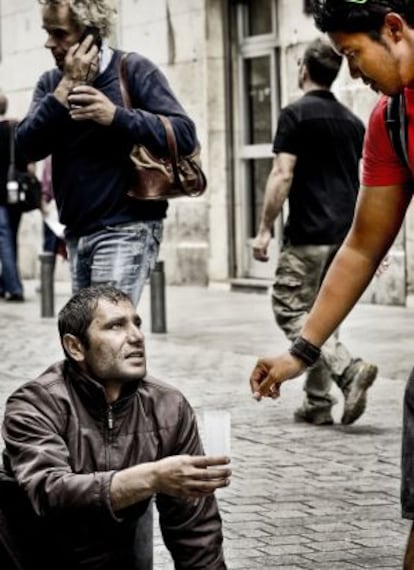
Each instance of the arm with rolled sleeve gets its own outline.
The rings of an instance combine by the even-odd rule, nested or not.
[[[222,546],[222,524],[215,497],[211,495],[198,499],[184,499],[162,494],[157,494],[157,505],[160,515],[160,525],[164,541],[171,554],[174,561],[176,570],[194,570],[198,569],[225,570],[226,566]],[[180,408],[181,419],[176,436],[175,448],[170,454],[180,454],[199,455],[203,453],[202,443],[198,431],[194,413],[187,401],[184,399]]]

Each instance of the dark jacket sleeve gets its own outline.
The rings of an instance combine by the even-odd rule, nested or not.
[[[67,120],[68,116],[68,109],[57,100],[53,93],[59,79],[57,70],[53,70],[44,73],[39,80],[35,88],[29,111],[25,118],[21,121],[17,128],[16,135],[16,141],[26,158],[30,161],[38,161],[43,159],[52,152],[56,143],[62,135],[62,127]]]
[[[190,154],[198,144],[194,123],[188,116],[172,91],[166,78],[159,68],[147,59],[134,53],[128,55],[128,87],[133,107],[130,111],[124,107],[121,100],[113,101],[116,105],[114,120],[109,128],[119,129],[130,138],[131,143],[143,144],[160,156],[168,154],[165,132],[157,114],[167,115],[172,124],[176,137],[179,154]],[[17,128],[17,140],[28,160],[35,161],[43,159],[54,150],[59,139],[65,131],[65,124],[68,120],[68,109],[57,100],[53,93],[61,77],[60,71],[54,69],[43,74],[36,85],[29,112]]]
[[[89,512],[118,519],[112,510],[110,495],[110,486],[114,471],[98,472],[87,474],[74,473],[70,464],[69,452],[63,434],[68,411],[59,407],[55,399],[50,397],[49,391],[33,380],[19,389],[7,400],[3,424],[2,433],[5,442],[7,458],[12,472],[18,483],[25,491],[36,513],[40,516],[54,514],[64,511],[80,510],[85,514]]]
[[[113,124],[129,133],[133,142],[147,145],[152,150],[158,154],[163,155],[167,154],[167,145],[165,131],[157,115],[164,115],[168,117],[172,124],[176,138],[179,154],[186,155],[192,153],[198,144],[194,122],[188,116],[174,94],[165,76],[158,67],[148,60],[137,54],[130,53],[127,60],[128,90],[133,108],[129,110],[124,107],[117,107]]]
[[[174,560],[176,570],[195,570],[199,569],[226,570],[222,546],[223,539],[222,532],[222,523],[215,497],[211,495],[202,499],[193,499],[187,500],[164,495],[157,495],[157,505],[160,515],[160,525],[164,541]],[[179,432],[176,439],[176,447],[171,454],[179,455],[180,454],[199,455],[204,453],[195,418],[194,413],[185,398],[181,406],[180,413]]]

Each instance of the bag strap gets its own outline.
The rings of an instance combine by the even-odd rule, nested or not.
[[[161,122],[165,130],[168,149],[174,176],[174,180],[177,185],[184,190],[184,189],[179,176],[178,165],[178,150],[174,131],[170,120],[166,116],[160,115],[156,115]],[[124,106],[129,109],[132,109],[132,104],[128,86],[127,59],[129,53],[124,53],[121,58],[119,70],[119,79],[121,95],[122,97]]]
[[[404,93],[402,93],[397,95],[389,97],[387,103],[385,121],[389,137],[393,148],[403,164],[411,170],[408,152],[408,129],[406,111],[406,106]]]
[[[128,85],[127,64],[127,58],[128,54],[124,53],[121,58],[119,69],[119,77],[120,89],[123,103],[126,108],[131,109],[132,107],[131,99],[129,93]]]
[[[157,115],[157,116],[163,125],[166,133],[166,138],[171,160],[171,163],[175,179],[176,184],[183,188],[179,175],[178,168],[178,152],[176,140],[174,131],[170,120],[165,116],[161,115]]]

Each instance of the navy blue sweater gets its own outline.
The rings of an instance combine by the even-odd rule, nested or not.
[[[143,56],[133,53],[129,54],[127,64],[129,89],[134,109],[130,111],[123,106],[119,83],[119,64],[122,51],[115,50],[109,66],[94,82],[93,86],[107,96],[117,107],[114,119],[110,126],[103,126],[91,121],[76,122],[71,119],[67,108],[56,99],[53,93],[62,76],[61,71],[56,68],[43,74],[37,83],[29,113],[18,126],[17,135],[18,144],[29,161],[38,161],[52,153],[52,168],[54,192],[61,222],[66,225],[68,235],[81,236],[90,234],[106,226],[139,220],[156,220],[166,216],[167,202],[137,201],[126,196],[131,174],[129,154],[134,143],[143,143],[158,155],[167,155],[167,145],[164,130],[156,114],[167,115],[172,122],[180,154],[189,154],[197,144],[195,127],[172,92],[164,75],[155,65]]]

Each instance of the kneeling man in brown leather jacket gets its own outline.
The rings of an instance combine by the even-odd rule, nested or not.
[[[104,285],[84,289],[70,299],[59,313],[58,327],[66,359],[51,366],[39,377],[16,390],[7,401],[3,427],[5,468],[14,477],[32,509],[36,529],[42,528],[42,554],[48,551],[51,568],[126,570],[142,568],[137,550],[137,524],[155,495],[164,540],[178,569],[222,570],[226,568],[223,555],[221,520],[213,492],[228,485],[231,473],[227,465],[229,458],[204,456],[193,409],[178,390],[147,376],[144,339],[140,319],[128,296],[113,287]]]

